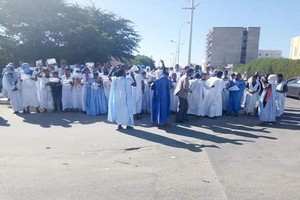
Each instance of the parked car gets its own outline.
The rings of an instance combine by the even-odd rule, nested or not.
[[[288,88],[287,96],[299,98],[297,99],[300,99],[300,77],[296,77],[291,79],[290,78],[287,82]]]

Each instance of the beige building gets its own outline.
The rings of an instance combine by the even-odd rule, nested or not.
[[[291,44],[290,55],[290,59],[291,59],[295,60],[300,59],[300,36],[298,36],[293,38],[292,37]]]

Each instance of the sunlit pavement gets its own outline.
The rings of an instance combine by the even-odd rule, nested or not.
[[[53,199],[93,199],[97,200],[126,199],[173,199],[257,199],[273,199],[277,200],[300,199],[300,101],[295,99],[287,99],[286,115],[274,125],[259,126],[257,117],[251,116],[224,116],[217,119],[197,118],[190,116],[189,122],[179,125],[173,124],[175,116],[171,115],[169,127],[160,129],[151,125],[149,116],[144,116],[142,120],[136,121],[136,125],[133,130],[118,132],[115,124],[108,123],[105,116],[92,117],[81,113],[12,114],[12,110],[1,104],[0,111],[0,199],[7,200],[40,199],[44,200]]]

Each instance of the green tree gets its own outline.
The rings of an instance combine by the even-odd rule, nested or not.
[[[136,49],[140,40],[139,36],[134,30],[131,21],[116,16],[115,14],[102,11],[94,6],[90,6],[82,7],[77,4],[68,4],[63,0],[0,0],[0,30],[4,30],[0,34],[0,46],[5,52],[7,48],[4,44],[4,38],[10,41],[14,50],[11,51],[15,60],[29,60],[45,59],[51,57],[56,57],[57,59],[64,58],[71,62],[83,62],[87,61],[102,62],[106,62],[112,57],[120,60],[131,59],[133,53]]]
[[[128,61],[128,64],[131,65],[141,65],[150,66],[152,70],[155,66],[155,61],[151,58],[147,56],[143,55],[136,55],[134,58],[134,59]]]

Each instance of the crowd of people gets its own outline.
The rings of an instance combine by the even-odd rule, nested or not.
[[[285,103],[285,94],[288,89],[282,74],[260,75],[256,73],[251,77],[237,73],[216,70],[212,73],[202,72],[200,66],[180,68],[178,64],[174,67],[166,68],[162,60],[162,67],[152,69],[148,66],[143,69],[139,66],[128,67],[124,66],[108,67],[91,63],[68,66],[64,62],[60,67],[53,63],[37,63],[36,66],[31,66],[27,63],[20,63],[20,67],[15,67],[13,63],[8,64],[3,71],[3,85],[2,94],[9,99],[14,113],[30,114],[30,107],[34,108],[37,113],[44,113],[50,110],[54,112],[80,111],[92,116],[107,114],[109,121],[117,123],[119,131],[125,127],[132,130],[135,120],[141,119],[142,114],[151,114],[151,121],[154,125],[161,126],[167,125],[170,112],[176,114],[176,123],[183,123],[189,120],[187,115],[193,115],[200,117],[218,118],[224,114],[237,116],[242,109],[246,115],[258,115],[261,123],[267,123],[271,124],[276,122],[276,117],[283,116]]]

